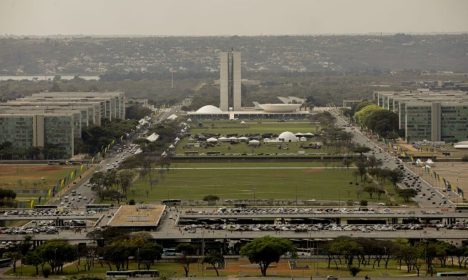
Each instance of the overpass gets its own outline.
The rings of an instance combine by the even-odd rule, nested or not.
[[[306,240],[324,240],[336,238],[340,236],[346,236],[358,238],[385,239],[396,239],[400,238],[405,239],[440,239],[452,241],[460,241],[468,239],[467,230],[445,229],[439,229],[430,228],[422,230],[411,230],[377,231],[366,232],[356,231],[313,231],[305,232],[283,231],[245,231],[209,230],[198,230],[194,232],[186,232],[177,230],[151,231],[149,232],[154,240],[161,241],[168,241],[187,242],[203,240],[247,240],[262,237],[267,235],[291,239]],[[31,236],[36,245],[48,240],[59,239],[66,240],[73,244],[84,243],[90,244],[96,242],[91,238],[87,237],[86,232],[61,231],[57,234],[36,234]],[[20,241],[24,240],[24,235],[4,234],[0,234],[0,242],[7,241]]]

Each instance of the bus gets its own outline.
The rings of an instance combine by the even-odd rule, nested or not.
[[[12,265],[12,259],[10,258],[3,258],[5,259],[0,259],[0,268],[4,267],[8,267]]]
[[[55,209],[59,207],[56,205],[34,205],[34,208],[37,209]]]
[[[458,277],[467,276],[467,272],[439,272],[435,275],[438,277]]]
[[[174,206],[181,205],[181,199],[165,199],[167,200],[162,200],[162,204],[166,205],[167,206]]]
[[[157,270],[130,270],[126,271],[107,271],[106,273],[106,277],[115,278],[120,278],[139,277],[159,277],[159,271]]]

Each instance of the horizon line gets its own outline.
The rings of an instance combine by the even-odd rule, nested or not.
[[[0,38],[23,37],[38,37],[36,38],[45,37],[95,37],[93,38],[106,37],[114,38],[143,37],[303,37],[326,36],[391,36],[400,34],[409,35],[464,35],[468,34],[468,29],[467,31],[447,32],[377,32],[355,33],[332,33],[288,34],[257,34],[243,35],[235,34],[203,35],[186,35],[148,34],[40,34],[42,35],[34,34],[7,34],[9,33],[0,34]]]

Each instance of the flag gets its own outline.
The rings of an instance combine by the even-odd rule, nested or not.
[[[62,178],[60,185],[62,188],[63,188],[65,184],[65,180]]]
[[[83,172],[84,168],[84,167],[83,163],[80,167],[80,172]]]
[[[34,208],[35,201],[33,198],[30,202],[30,208]]]
[[[120,141],[123,141],[123,134],[120,138]]]
[[[110,145],[113,145],[115,143],[115,139],[113,139]]]

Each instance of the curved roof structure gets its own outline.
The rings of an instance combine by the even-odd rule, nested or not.
[[[197,110],[196,113],[203,114],[219,114],[223,113],[223,111],[217,107],[212,105],[205,105]]]
[[[283,132],[278,136],[278,140],[280,141],[287,142],[297,142],[299,139],[292,133],[288,131],[284,132]]]
[[[468,141],[462,141],[454,144],[454,148],[459,149],[468,149]]]
[[[293,112],[298,110],[301,106],[301,104],[259,104],[259,107],[262,109],[266,112],[280,113],[283,112]]]

